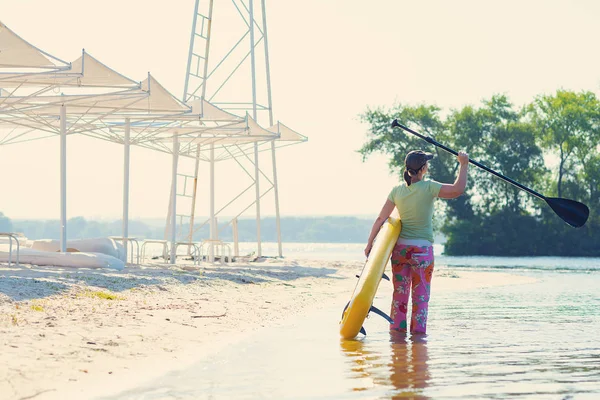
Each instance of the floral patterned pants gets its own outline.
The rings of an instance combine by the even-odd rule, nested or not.
[[[410,329],[411,333],[426,333],[426,329],[431,283],[434,266],[433,246],[424,247],[396,244],[391,255],[394,291],[392,301],[391,317],[394,321],[390,328],[400,331],[407,332],[407,310],[410,290],[412,290],[412,308]]]

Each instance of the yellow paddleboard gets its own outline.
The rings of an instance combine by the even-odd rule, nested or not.
[[[399,218],[395,217],[389,217],[387,221],[381,227],[360,277],[352,295],[351,299],[343,313],[340,323],[340,333],[343,339],[352,339],[356,337],[362,328],[363,323],[371,308],[378,287],[381,280],[387,263],[399,236],[401,229],[401,222]]]

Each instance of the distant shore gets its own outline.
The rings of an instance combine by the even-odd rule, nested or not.
[[[126,388],[133,387],[176,368],[181,368],[260,329],[284,323],[289,318],[338,303],[342,305],[350,295],[355,283],[354,275],[364,266],[361,262],[318,261],[262,259],[257,262],[195,267],[190,265],[129,267],[122,271],[29,267],[0,267],[0,335],[1,345],[0,364],[7,367],[0,371],[0,397],[10,399],[42,399],[87,398],[95,395],[116,393]],[[494,278],[490,279],[491,272],[468,272],[442,268],[436,271],[434,284],[436,292],[526,282],[529,278],[494,272]]]

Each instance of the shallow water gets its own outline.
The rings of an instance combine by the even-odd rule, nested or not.
[[[487,269],[536,270],[557,270],[600,271],[600,258],[554,257],[499,257],[477,256],[443,256],[444,246],[440,244],[433,244],[436,260],[436,265],[445,266],[454,266],[483,268]],[[336,261],[365,261],[363,251],[366,244],[360,243],[284,243],[284,257],[292,259],[302,259]],[[263,255],[277,255],[277,243],[262,243]],[[256,250],[256,244],[243,242],[239,244],[240,254],[249,254]]]
[[[511,399],[515,397],[537,399],[600,399],[600,273],[530,271],[518,273],[537,278],[537,282],[529,284],[436,293],[434,279],[427,337],[391,336],[384,320],[375,315],[364,322],[368,335],[355,341],[341,341],[338,336],[338,323],[343,304],[334,304],[308,317],[293,321],[285,326],[262,331],[249,339],[200,361],[192,367],[171,373],[144,386],[113,397],[120,399],[354,399],[477,399],[482,398]],[[388,310],[391,287],[382,286],[374,304]]]
[[[488,269],[535,270],[551,271],[555,270],[600,271],[600,258],[580,257],[507,257],[472,256],[448,256],[443,254],[445,247],[441,244],[433,244],[437,266],[470,267]],[[364,252],[365,243],[283,243],[284,259],[301,260],[334,261],[338,262],[351,261],[365,261]],[[278,244],[271,242],[262,242],[262,255],[268,257],[275,257],[278,253]],[[239,242],[239,255],[256,254],[256,243]],[[160,247],[155,246],[147,248],[146,255],[150,257],[158,257],[161,253]],[[181,251],[185,250],[182,246]]]

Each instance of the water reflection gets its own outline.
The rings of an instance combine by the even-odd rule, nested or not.
[[[390,380],[394,388],[399,391],[391,398],[396,399],[425,399],[429,398],[421,394],[423,390],[427,385],[430,378],[428,367],[428,361],[427,342],[426,335],[414,335],[408,338],[406,333],[398,333],[391,331],[390,336],[391,357],[390,370]]]
[[[428,364],[429,359],[427,345],[427,335],[416,335],[410,336],[405,333],[390,331],[389,336],[388,346],[380,346],[382,341],[344,340],[340,341],[341,350],[348,360],[346,364],[350,369],[349,374],[355,384],[352,391],[365,391],[374,386],[379,387],[387,387],[391,389],[390,395],[392,399],[429,399],[423,393],[430,379]]]

